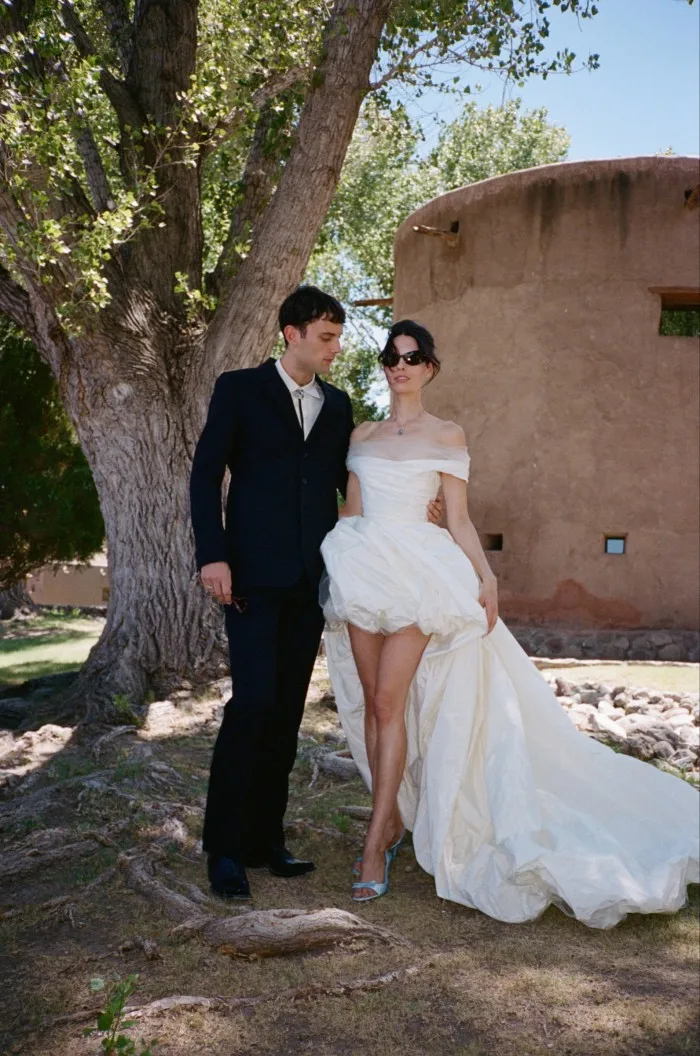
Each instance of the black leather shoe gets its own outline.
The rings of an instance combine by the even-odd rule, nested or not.
[[[251,895],[248,879],[243,865],[236,859],[224,856],[209,854],[207,864],[208,876],[212,892],[223,898],[241,900],[250,899]]]
[[[306,874],[315,869],[315,864],[310,861],[299,860],[292,855],[288,849],[283,847],[273,847],[259,853],[252,853],[244,857],[244,864],[251,868],[267,867],[272,875],[285,878],[291,878]]]

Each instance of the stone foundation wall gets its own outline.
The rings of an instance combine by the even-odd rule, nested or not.
[[[515,625],[508,627],[529,656],[555,658],[692,662],[700,663],[700,633],[696,631],[670,630],[598,630],[576,631],[567,628]]]

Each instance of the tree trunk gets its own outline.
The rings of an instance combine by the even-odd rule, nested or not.
[[[55,308],[67,283],[80,286],[80,273],[70,271],[70,258],[55,266],[55,284],[38,283],[31,261],[18,264],[26,291],[0,266],[0,307],[29,332],[57,378],[62,397],[93,472],[105,523],[112,590],[104,632],[68,693],[69,703],[87,702],[87,719],[116,718],[125,701],[136,707],[149,689],[165,693],[185,675],[213,674],[225,658],[222,614],[198,586],[190,526],[188,484],[192,457],[216,377],[222,370],[259,364],[274,344],[279,304],[300,281],[334,193],[392,0],[336,0],[325,29],[323,46],[301,112],[292,148],[267,207],[267,188],[252,212],[261,211],[249,252],[223,284],[219,304],[207,328],[186,326],[183,299],[175,292],[177,272],[183,272],[194,289],[201,287],[201,213],[199,168],[180,164],[185,143],[180,133],[157,169],[164,221],[138,230],[130,243],[114,253],[105,270],[112,300],[97,316],[86,314],[80,334],[65,332]],[[178,92],[188,85],[196,54],[196,0],[169,0],[168,4],[138,3],[135,8],[133,49],[125,82],[108,75],[100,83],[119,116],[123,151],[128,153],[134,114],[146,110],[148,119],[166,127],[179,112]],[[19,246],[23,211],[0,184],[0,223],[10,244]],[[93,47],[71,4],[61,6],[78,51],[89,57]]]
[[[187,330],[158,332],[148,326],[148,345],[141,350],[141,359],[148,353],[148,370],[137,376],[118,367],[134,360],[134,345],[114,326],[110,331],[109,360],[104,351],[105,340],[96,336],[93,351],[101,366],[99,378],[91,371],[70,386],[80,394],[80,412],[73,417],[94,476],[105,524],[110,573],[110,596],[105,629],[68,693],[70,700],[87,703],[87,721],[117,716],[125,697],[131,706],[138,706],[148,690],[165,696],[185,678],[215,677],[225,673],[225,642],[222,612],[207,596],[198,583],[190,519],[188,489],[192,456],[210,393],[201,381],[199,390],[184,392],[177,377],[164,368],[176,358],[173,345],[196,351],[202,336]],[[111,377],[104,376],[108,361],[112,366]]]
[[[27,591],[24,581],[20,581],[7,589],[8,590],[0,591],[0,620],[6,620],[11,619],[19,613],[26,612],[28,613],[36,610],[36,606]]]

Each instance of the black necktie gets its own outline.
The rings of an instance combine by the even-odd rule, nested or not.
[[[297,389],[294,394],[297,399],[298,406],[299,412],[299,420],[303,436],[305,431],[304,426],[304,419],[302,405],[303,405],[304,393],[302,389]]]

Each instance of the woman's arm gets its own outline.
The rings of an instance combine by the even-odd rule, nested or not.
[[[455,541],[471,561],[481,581],[479,601],[486,611],[488,628],[487,634],[493,629],[498,617],[497,580],[489,565],[475,528],[469,516],[467,500],[467,486],[465,481],[449,474],[442,474],[442,486],[446,510],[447,528]],[[466,441],[463,430],[453,423],[448,423],[441,442],[457,448],[466,448]]]
[[[348,475],[348,480],[346,496],[346,500],[343,506],[339,510],[339,517],[362,516],[362,504],[360,486],[357,475],[351,471]]]
[[[481,580],[481,588],[479,600],[486,612],[488,624],[487,634],[492,630],[498,617],[497,580],[489,565],[474,525],[469,516],[467,502],[467,487],[465,481],[443,473],[443,490],[446,507],[447,528],[453,538],[473,564]]]

